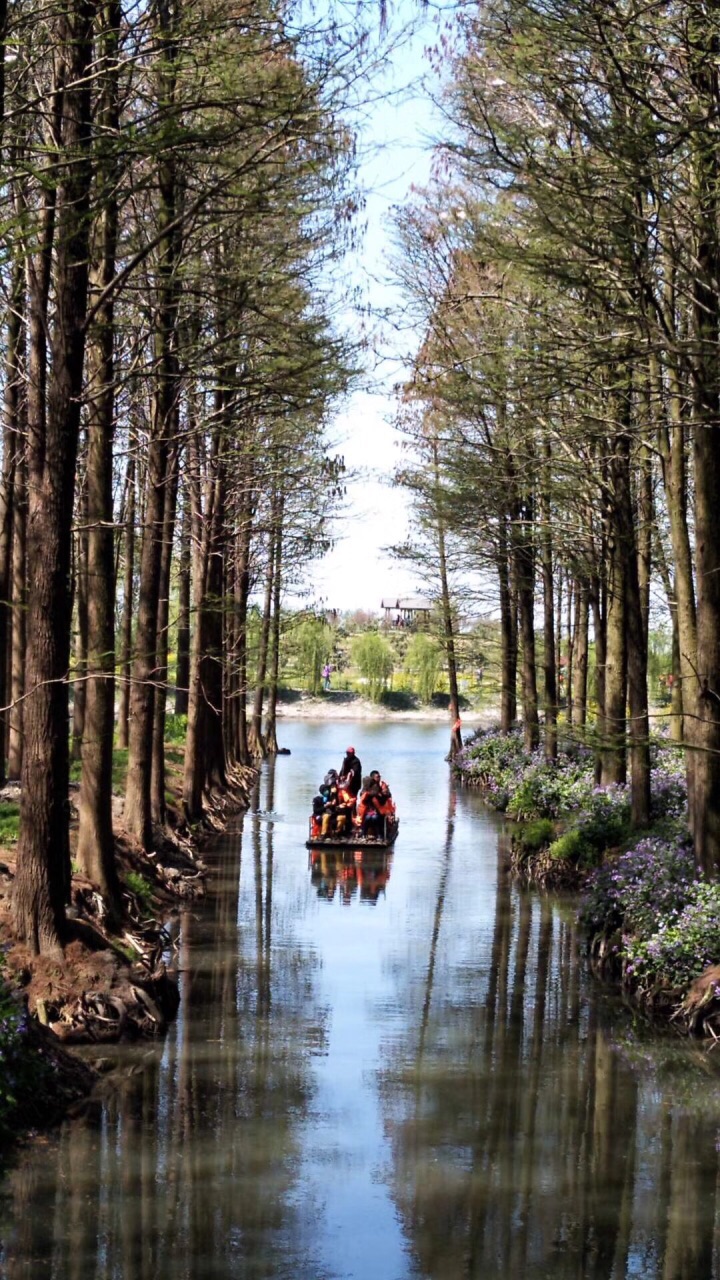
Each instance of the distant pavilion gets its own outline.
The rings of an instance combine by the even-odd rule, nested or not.
[[[433,603],[421,595],[390,598],[384,598],[381,602],[381,608],[383,612],[383,624],[388,627],[403,627],[417,629],[421,629],[428,625]]]

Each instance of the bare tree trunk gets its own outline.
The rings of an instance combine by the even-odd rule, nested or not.
[[[204,644],[202,607],[206,588],[212,513],[209,508],[212,492],[209,487],[203,511],[202,484],[197,436],[192,433],[188,445],[190,462],[187,483],[191,512],[192,579],[194,622],[190,657],[188,714],[183,782],[183,804],[186,818],[190,822],[198,821],[202,814],[202,797],[204,777],[202,766],[204,703],[201,681],[201,661]]]
[[[27,514],[27,464],[24,443],[15,469],[13,504],[12,618],[11,691],[12,706],[9,721],[8,776],[13,779],[20,779],[23,748],[23,715],[25,683],[26,643],[26,536]]]
[[[598,785],[602,777],[602,749],[605,738],[606,670],[607,635],[607,618],[606,595],[598,574],[593,574],[590,590],[590,601],[592,610],[595,645],[595,698],[597,707],[595,728],[597,744],[595,767],[595,780]]]
[[[252,523],[252,510],[248,479],[246,479],[246,488],[243,496],[240,517],[240,526],[237,541],[234,598],[237,638],[236,666],[238,686],[236,718],[237,723],[236,761],[242,765],[249,765],[251,761],[248,739],[246,712],[247,682],[247,617],[250,586],[250,558]]]
[[[118,747],[124,749],[128,747],[130,688],[131,678],[135,545],[136,484],[135,469],[135,439],[131,436],[129,442],[129,450],[126,474],[125,548],[123,586],[123,610],[121,630],[121,675],[118,716]]]
[[[112,920],[118,920],[121,912],[120,885],[116,867],[112,819],[112,791],[115,672],[115,569],[113,519],[113,450],[115,410],[114,303],[112,294],[99,301],[115,273],[118,215],[116,194],[117,165],[108,159],[98,165],[97,181],[103,186],[103,205],[96,220],[93,270],[90,281],[90,301],[96,308],[89,342],[87,389],[88,413],[87,502],[88,535],[87,684],[83,741],[77,855],[80,866],[104,896]],[[107,137],[117,138],[119,126],[117,62],[121,19],[121,0],[104,0],[98,15],[101,26],[97,42],[96,75],[102,75],[103,85],[97,112],[99,125]]]
[[[266,575],[260,638],[251,724],[249,730],[249,743],[252,754],[257,758],[263,758],[268,754],[262,731],[262,714],[265,695],[273,594],[275,513],[277,505],[277,495],[274,495],[272,503],[271,526],[268,541]]]
[[[86,679],[88,650],[88,535],[87,492],[83,476],[78,515],[79,526],[75,539],[75,567],[77,626],[75,638],[75,673],[73,683],[72,758],[76,762],[80,760],[85,721],[87,685]]]
[[[608,595],[604,684],[604,717],[601,756],[602,765],[601,782],[604,786],[626,782],[626,693],[627,689],[626,608],[626,549],[623,544],[621,532],[614,521],[608,536]]]
[[[223,464],[220,458],[221,432],[218,427],[213,445],[205,510],[200,509],[200,478],[193,477],[193,539],[195,550],[193,581],[195,623],[191,656],[189,709],[183,787],[183,804],[188,821],[195,821],[201,816],[203,795],[207,787],[224,785],[225,779],[225,750],[222,713],[223,695],[222,667],[224,544],[223,518],[224,494]]]
[[[44,414],[29,419],[28,616],[26,677],[29,693],[25,702],[20,824],[13,906],[16,929],[32,951],[57,954],[61,946],[70,881],[68,826],[68,677],[70,638],[70,589],[71,529],[78,442],[87,304],[91,167],[89,161],[91,105],[90,82],[93,6],[88,0],[76,0],[57,15],[57,94],[62,93],[61,117],[55,121],[60,148],[55,157],[58,183],[54,307],[50,336],[52,355]],[[34,277],[32,304],[42,331],[48,317]]]
[[[139,601],[130,700],[129,748],[125,814],[125,826],[146,850],[153,846],[151,794],[152,747],[157,669],[158,608],[164,520],[170,441],[175,422],[178,370],[176,349],[178,304],[176,270],[179,246],[175,222],[177,214],[177,184],[174,153],[167,139],[159,155],[157,172],[159,198],[158,221],[162,234],[158,250],[157,276],[158,280],[153,340],[156,385],[147,460],[146,498],[140,570]],[[160,0],[156,7],[156,31],[160,52],[158,78],[158,104],[171,122],[175,108],[176,84],[176,54],[175,17],[167,0]]]
[[[692,283],[694,332],[696,347],[693,382],[697,596],[697,665],[700,687],[695,706],[697,721],[697,751],[694,769],[694,803],[691,815],[696,861],[705,872],[715,874],[720,866],[720,525],[717,520],[720,509],[720,294],[720,149],[716,135],[705,128],[694,138],[695,264]],[[714,0],[691,12],[687,20],[690,75],[700,108],[715,119],[720,99],[717,50],[720,3]]]
[[[497,563],[499,582],[501,645],[501,729],[503,733],[509,733],[515,723],[516,715],[517,645],[517,633],[512,604],[509,565],[509,551],[506,519],[503,515],[500,520],[498,559]]]
[[[175,715],[188,715],[188,699],[190,650],[191,555],[191,515],[188,494],[184,492],[183,499],[178,576],[178,599],[177,652],[175,704]]]
[[[272,641],[270,671],[268,686],[268,700],[265,737],[268,754],[274,755],[278,753],[277,730],[277,701],[280,661],[281,627],[281,590],[282,568],[282,523],[284,511],[284,497],[281,493],[280,503],[273,541],[273,553],[274,559],[273,584]]]
[[[434,502],[441,597],[441,613],[443,625],[443,639],[446,655],[449,691],[449,707],[451,727],[450,749],[449,753],[450,759],[462,749],[462,740],[455,646],[455,631],[453,619],[447,565],[446,538],[444,508],[444,500],[440,478],[438,440],[432,439],[433,472],[435,484]]]
[[[577,621],[577,644],[574,668],[574,679],[573,700],[575,712],[575,722],[579,728],[584,729],[587,718],[587,687],[589,640],[589,590],[587,582],[581,581],[578,588]]]
[[[518,590],[518,606],[522,653],[521,680],[523,707],[524,749],[529,753],[535,750],[539,743],[539,728],[534,617],[535,556],[532,542],[533,532],[533,517],[531,500],[527,497],[518,499],[513,516],[513,553],[516,566]]]
[[[7,325],[5,372],[3,444],[3,462],[0,483],[0,707],[7,706],[11,680],[12,588],[13,541],[13,505],[18,454],[22,441],[20,430],[21,383],[20,352],[23,331],[24,267],[20,258],[14,265]],[[0,712],[0,780],[5,778],[5,761],[9,740],[8,716]],[[0,30],[4,31],[4,16],[0,8]]]
[[[619,505],[619,522],[626,562],[625,585],[626,599],[625,604],[628,694],[630,721],[631,811],[633,827],[641,828],[650,822],[650,764],[647,677],[646,618],[643,614],[643,602],[639,574],[639,559],[635,536],[636,519],[633,508],[630,475],[630,437],[624,434],[619,443],[616,483],[617,500]]]
[[[575,631],[573,620],[575,609],[575,599],[576,583],[572,576],[568,576],[567,584],[566,621],[566,631],[567,637],[566,652],[565,679],[567,718],[568,725],[572,725],[574,721],[573,692],[574,635]]]
[[[547,468],[544,491],[541,496],[542,527],[540,540],[542,564],[544,619],[543,637],[544,641],[544,750],[547,761],[556,759],[558,746],[557,723],[557,677],[555,643],[554,589],[550,499],[548,487],[551,456],[550,446],[546,445]]]
[[[179,466],[179,453],[177,447],[173,447],[166,487],[158,599],[156,652],[157,656],[157,671],[154,704],[151,776],[151,819],[155,829],[160,830],[165,826],[167,817],[165,794],[166,785],[165,764],[165,740],[168,664],[168,641],[170,577],[175,524]]]

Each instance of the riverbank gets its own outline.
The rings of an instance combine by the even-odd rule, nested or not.
[[[15,935],[11,899],[15,868],[15,852],[11,837],[18,831],[19,787],[5,787],[0,794],[0,959],[0,1064],[5,1068],[0,1084],[0,1143],[28,1129],[55,1123],[67,1107],[91,1089],[97,1076],[89,1063],[64,1050],[66,1046],[104,1044],[159,1036],[177,1012],[180,994],[174,969],[176,936],[172,918],[180,903],[205,896],[206,867],[202,855],[205,844],[223,830],[229,817],[248,806],[256,772],[251,769],[236,771],[228,790],[208,804],[204,821],[190,830],[182,824],[178,767],[168,777],[168,816],[166,832],[151,852],[143,851],[122,826],[122,797],[114,797],[115,847],[123,910],[120,926],[111,927],[102,897],[72,861],[71,901],[68,907],[63,957],[34,956]],[[70,791],[71,858],[77,835],[77,788]]]
[[[288,719],[307,719],[324,718],[359,721],[402,721],[436,723],[449,722],[449,711],[447,706],[419,705],[403,706],[401,698],[395,706],[373,702],[358,693],[332,690],[316,696],[300,691],[286,691],[277,703],[277,718]],[[461,713],[462,724],[474,728],[487,728],[497,722],[499,709],[492,705],[480,708],[464,708]]]
[[[652,743],[651,826],[641,832],[632,829],[630,795],[628,786],[597,787],[594,778],[594,754],[585,744],[566,736],[554,761],[546,761],[541,750],[526,754],[520,732],[503,735],[497,730],[482,731],[468,741],[452,767],[462,783],[479,788],[487,804],[510,820],[510,867],[517,878],[543,889],[564,888],[580,895],[579,917],[594,970],[622,988],[638,1005],[689,1033],[720,1037],[720,897],[720,885],[703,878],[695,865],[688,833],[684,756],[670,742],[658,738]]]

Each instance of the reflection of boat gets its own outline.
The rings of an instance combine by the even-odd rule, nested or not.
[[[310,849],[323,849],[328,848],[343,849],[373,849],[380,850],[392,847],[399,832],[399,820],[395,818],[384,818],[382,828],[377,835],[369,836],[364,836],[358,833],[356,829],[351,828],[348,834],[332,832],[325,836],[318,834],[314,827],[314,820],[310,818],[309,835],[305,846]]]
[[[356,842],[348,841],[345,848],[329,842],[322,848],[312,848],[309,857],[311,879],[319,897],[332,902],[337,894],[344,905],[349,905],[353,898],[374,905],[385,891],[392,864],[392,853],[376,844],[373,849],[367,844],[358,846]]]

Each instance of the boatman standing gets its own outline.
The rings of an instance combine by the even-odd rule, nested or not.
[[[340,771],[340,781],[352,796],[356,797],[360,790],[362,778],[362,768],[361,763],[355,752],[354,747],[348,746]]]

